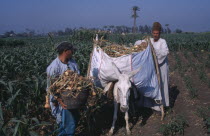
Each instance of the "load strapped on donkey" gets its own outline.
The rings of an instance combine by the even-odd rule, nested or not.
[[[105,90],[108,90],[110,86],[110,82],[116,82],[118,79],[116,73],[113,69],[113,62],[121,73],[128,73],[136,70],[141,67],[141,70],[134,75],[131,79],[131,81],[135,86],[137,90],[137,93],[139,93],[141,98],[139,100],[137,104],[140,106],[152,108],[153,107],[159,107],[162,115],[160,120],[162,120],[164,116],[164,112],[162,102],[161,104],[162,98],[160,87],[160,74],[157,60],[155,52],[152,44],[149,37],[145,37],[141,44],[139,45],[128,47],[121,45],[111,43],[102,39],[98,40],[100,38],[96,37],[94,41],[93,50],[90,59],[87,76],[90,77],[94,77],[93,80],[94,84],[98,87],[105,88]]]

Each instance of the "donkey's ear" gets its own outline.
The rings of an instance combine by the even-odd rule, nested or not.
[[[138,73],[141,69],[141,67],[140,67],[137,69],[132,71],[128,74],[129,78],[133,77],[134,75]]]
[[[117,76],[118,79],[121,73],[118,68],[115,64],[116,63],[112,62],[113,69]]]

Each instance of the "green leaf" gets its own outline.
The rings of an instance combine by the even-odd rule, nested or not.
[[[0,103],[0,120],[1,122],[4,121],[3,114],[2,106],[1,105],[1,101]]]
[[[33,118],[30,120],[33,120],[36,124],[40,124],[39,120],[37,118]]]
[[[7,85],[6,82],[5,82],[2,80],[0,80],[0,84],[3,84],[5,87]]]
[[[13,118],[8,122],[12,122],[17,123],[28,124],[20,120],[15,119],[17,118]]]
[[[17,136],[15,135],[17,134],[20,123],[19,121],[16,125],[15,130],[13,134],[13,136]]]
[[[208,133],[210,133],[210,128],[208,128]]]
[[[33,131],[28,132],[30,133],[30,136],[37,136],[39,135],[35,132]]]
[[[42,121],[41,124],[44,125],[51,125],[51,123],[44,121]]]
[[[8,86],[8,90],[11,94],[13,91],[12,82],[10,81],[9,81]]]
[[[14,94],[16,95],[14,95],[10,98],[9,99],[8,98],[7,105],[11,105],[12,103],[15,99],[19,93],[21,89],[20,89]]]

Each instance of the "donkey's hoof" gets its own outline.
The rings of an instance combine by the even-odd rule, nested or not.
[[[131,135],[131,131],[129,130],[127,130],[127,136],[130,136]]]
[[[108,134],[108,136],[112,136],[113,134],[113,130],[110,130]]]
[[[163,121],[165,116],[163,114],[161,117],[161,121]]]

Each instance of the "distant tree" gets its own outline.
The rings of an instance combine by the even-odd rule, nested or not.
[[[171,33],[171,29],[169,28],[169,24],[165,24],[165,25],[167,28],[166,29],[166,33],[169,34]]]
[[[83,27],[78,28],[81,30],[85,30],[85,28]]]
[[[122,32],[127,33],[127,31],[126,26],[122,25],[121,28]]]
[[[167,29],[164,29],[164,33],[167,34]]]
[[[110,25],[109,27],[111,31],[114,31],[115,26],[114,25]]]
[[[27,36],[31,37],[35,35],[35,30],[26,28],[25,30],[27,34]]]
[[[170,34],[171,33],[171,29],[169,28],[167,28],[167,33]]]
[[[69,35],[73,33],[73,30],[70,28],[66,28],[64,32],[65,34]]]
[[[124,32],[124,26],[118,26],[114,27],[116,28],[116,33],[120,33]]]
[[[150,26],[148,26],[149,30],[148,28],[150,34],[151,32],[152,34],[152,27]]]
[[[64,33],[62,30],[58,30],[57,34],[60,36],[65,34]]]
[[[161,33],[165,33],[164,29],[165,28],[161,27]]]
[[[48,33],[48,35],[55,36],[57,36],[58,35],[56,31],[52,31]]]
[[[144,27],[140,25],[138,31],[139,29],[139,33],[143,33],[144,28],[142,28]]]
[[[133,33],[136,33],[137,31],[136,22],[136,18],[139,17],[137,13],[137,11],[140,11],[140,8],[137,6],[133,6],[132,9],[133,13],[132,18],[134,18],[133,31]]]
[[[182,33],[182,30],[180,29],[176,29],[175,32],[178,33]]]
[[[139,28],[139,32],[143,34],[145,33],[144,28],[144,27],[140,25]]]
[[[103,26],[104,29],[107,30],[108,26]]]
[[[24,32],[20,33],[18,33],[17,36],[20,37],[28,37],[28,33]]]
[[[150,33],[150,29],[149,26],[145,25],[144,28],[144,32],[148,34]]]
[[[13,30],[9,31],[8,31],[4,33],[4,37],[10,37],[15,35],[15,34]]]
[[[131,27],[127,27],[126,25],[126,33],[130,33],[132,29]]]
[[[132,27],[129,27],[129,32],[132,33]]]

